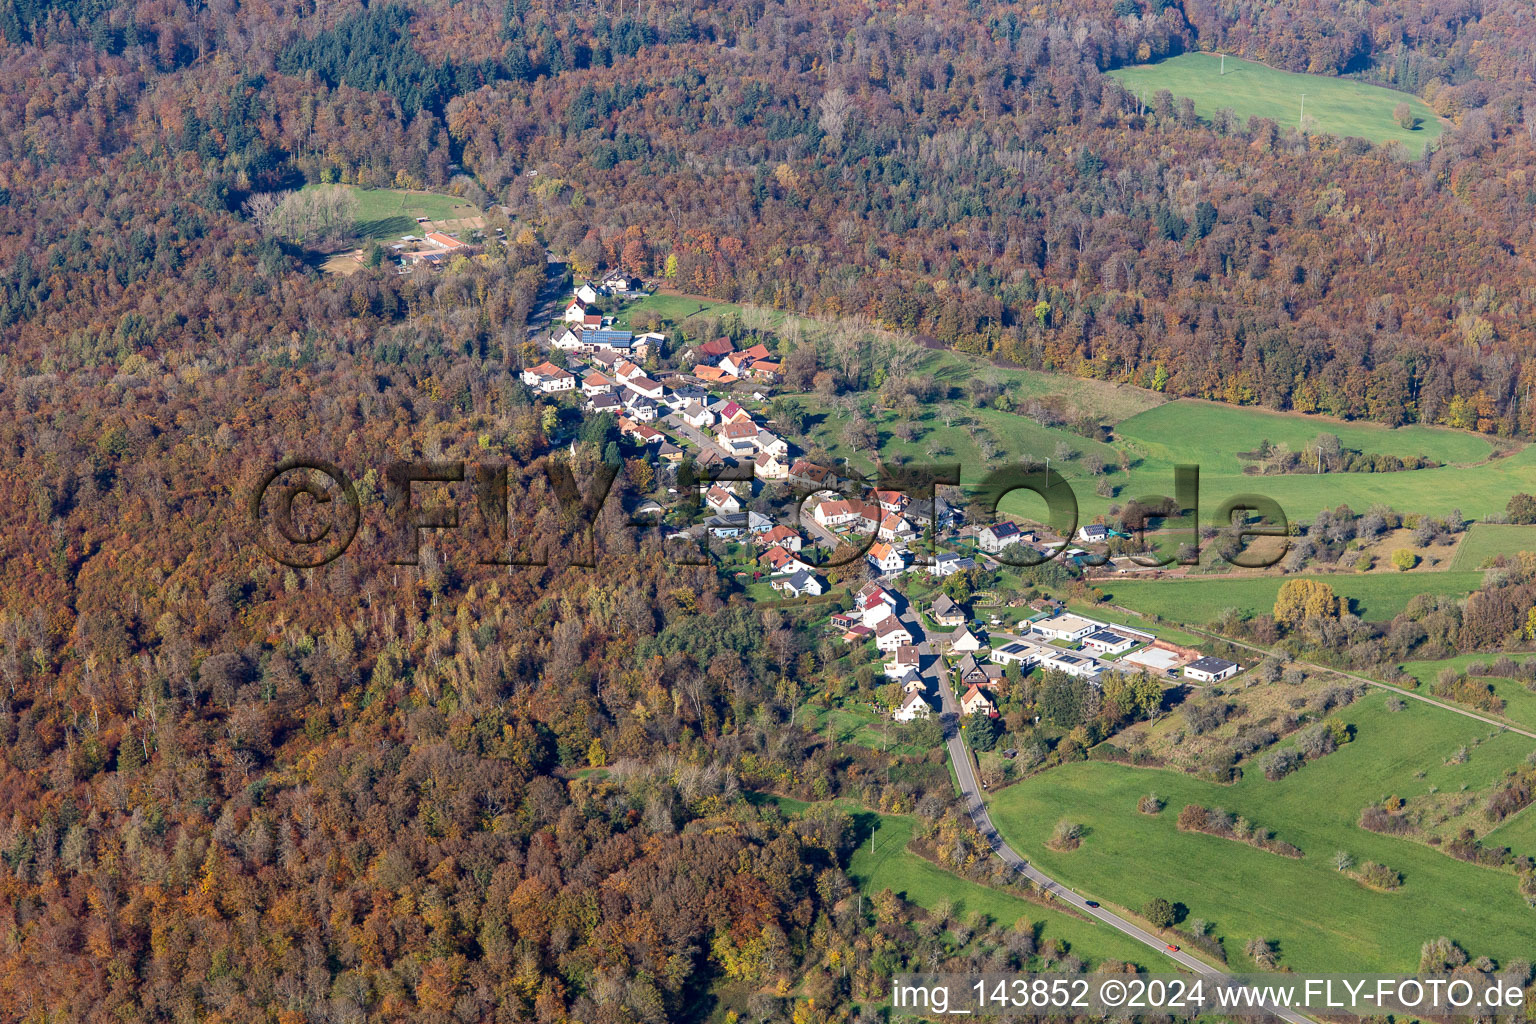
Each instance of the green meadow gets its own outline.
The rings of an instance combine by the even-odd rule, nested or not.
[[[1536,449],[1528,448],[1494,459],[1492,443],[1476,434],[1447,428],[1416,426],[1397,428],[1184,399],[1164,404],[1118,423],[1115,440],[1135,457],[1129,486],[1117,497],[1121,500],[1143,493],[1172,493],[1173,466],[1182,464],[1200,467],[1202,517],[1209,519],[1221,502],[1236,494],[1259,493],[1277,501],[1290,519],[1310,520],[1319,510],[1345,504],[1359,512],[1378,502],[1402,511],[1443,515],[1457,508],[1470,519],[1502,512],[1514,492],[1536,490]],[[1246,475],[1237,453],[1254,449],[1263,441],[1303,451],[1323,432],[1337,435],[1346,449],[1401,457],[1422,456],[1444,464],[1441,468],[1387,473],[1306,473],[1262,476]],[[1078,491],[1078,502],[1091,508],[1095,496]]]
[[[1278,575],[1231,577],[1211,576],[1172,580],[1110,580],[1095,584],[1108,594],[1108,601],[1148,615],[1156,615],[1175,622],[1196,625],[1212,623],[1228,609],[1236,608],[1250,615],[1271,612],[1280,586],[1289,578]],[[1313,577],[1329,584],[1356,616],[1372,621],[1388,621],[1400,612],[1414,595],[1421,593],[1465,595],[1481,585],[1483,573],[1474,571],[1449,571],[1388,574],[1333,574]]]
[[[960,463],[964,483],[977,483],[991,471],[1025,459],[1046,460],[1071,483],[1082,520],[1130,499],[1172,493],[1174,466],[1195,465],[1201,469],[1201,518],[1210,520],[1222,502],[1235,495],[1257,493],[1276,499],[1290,518],[1307,522],[1320,510],[1346,504],[1359,511],[1379,502],[1403,511],[1444,515],[1456,508],[1472,520],[1501,512],[1516,491],[1536,492],[1536,447],[1503,450],[1481,435],[1442,427],[1408,426],[1401,428],[1188,399],[1169,401],[1146,389],[1059,374],[996,366],[974,356],[937,351],[922,353],[913,372],[945,387],[952,397],[925,405],[911,418],[882,405],[873,391],[826,399],[814,392],[791,394],[808,413],[804,432],[791,438],[803,450],[819,449],[869,474],[878,460]],[[1421,456],[1443,464],[1441,468],[1390,473],[1247,475],[1237,453],[1255,449],[1263,442],[1303,451],[1323,432],[1337,435],[1347,450],[1404,457]],[[631,322],[638,313],[653,312],[674,328],[700,316],[740,316],[745,324],[777,332],[791,323],[807,340],[826,336],[828,324],[784,312],[659,292],[620,309],[619,322]],[[1035,400],[1068,416],[1087,416],[1113,429],[1108,443],[1087,438],[1062,425],[1045,425],[1020,412]],[[979,378],[996,383],[1015,411],[975,407],[966,396],[966,387]],[[1029,492],[1015,492],[1002,500],[1002,512],[1032,519],[1045,519],[1045,503]],[[876,443],[855,448],[845,432],[852,409],[873,427]],[[1101,480],[1089,470],[1093,457],[1108,467],[1109,496],[1097,493]]]
[[[1492,686],[1496,695],[1507,703],[1501,717],[1527,729],[1536,730],[1536,693],[1526,688],[1523,682],[1514,679],[1491,676],[1474,677]],[[1402,668],[1421,683],[1419,692],[1429,695],[1440,672],[1448,667],[1462,673],[1472,664],[1488,665],[1500,655],[1489,653],[1463,655],[1443,660],[1406,662]],[[1513,655],[1516,661],[1531,661],[1530,655]],[[1476,713],[1487,714],[1476,708],[1468,708]]]
[[[1519,813],[1488,834],[1484,839],[1485,843],[1495,846],[1507,846],[1515,851],[1536,852],[1536,814],[1530,806]]]
[[[1122,85],[1149,105],[1156,91],[1165,88],[1176,96],[1193,99],[1197,113],[1208,120],[1220,108],[1229,108],[1245,123],[1249,117],[1271,118],[1283,128],[1297,128],[1304,109],[1307,132],[1364,138],[1375,143],[1399,142],[1415,157],[1443,131],[1440,120],[1424,102],[1412,95],[1348,79],[1309,75],[1279,70],[1228,55],[1224,63],[1218,54],[1188,53],[1151,64],[1122,67],[1110,72]],[[1406,101],[1416,122],[1412,128],[1401,127],[1393,113],[1397,105]]]
[[[1191,400],[1161,402],[1149,391],[1022,370],[1002,370],[948,352],[927,357],[922,372],[957,388],[981,373],[1001,383],[1018,408],[1032,399],[1049,399],[1065,408],[1094,411],[1100,421],[1114,425],[1110,443],[1095,441],[1059,426],[1045,426],[1024,415],[992,408],[976,409],[963,399],[931,404],[911,420],[879,406],[870,394],[852,397],[879,437],[876,447],[856,451],[845,436],[846,410],[811,393],[796,396],[810,414],[805,434],[796,439],[804,448],[818,447],[866,472],[873,470],[875,453],[885,460],[959,462],[964,483],[977,482],[992,470],[1023,458],[1046,460],[1070,482],[1083,521],[1132,498],[1171,494],[1176,465],[1199,466],[1201,519],[1209,521],[1228,497],[1258,493],[1277,501],[1290,519],[1308,522],[1319,510],[1345,504],[1360,512],[1378,502],[1405,512],[1445,515],[1456,509],[1471,519],[1503,512],[1510,497],[1518,491],[1536,492],[1536,446],[1497,456],[1489,439],[1449,428],[1413,426],[1399,428]],[[1320,433],[1337,434],[1346,448],[1367,453],[1425,457],[1443,464],[1440,468],[1386,473],[1247,475],[1237,452],[1254,450],[1264,440],[1296,450],[1307,448]],[[1002,512],[1038,520],[1047,517],[1043,500],[1020,490],[1002,499]],[[1099,480],[1088,467],[1090,455],[1105,463],[1114,492],[1107,496],[1097,493]],[[1119,468],[1123,452],[1130,464],[1128,474]]]
[[[1471,526],[1457,547],[1452,565],[1453,569],[1478,569],[1498,555],[1513,556],[1522,551],[1536,552],[1536,526],[1479,523]]]
[[[1356,741],[1276,782],[1251,769],[1233,786],[1214,785],[1176,772],[1094,762],[1062,766],[1005,789],[991,799],[993,818],[1006,838],[1046,871],[1089,895],[1135,909],[1155,896],[1186,905],[1189,919],[1204,919],[1224,942],[1233,967],[1245,966],[1244,945],[1255,936],[1275,942],[1281,965],[1302,971],[1412,971],[1424,940],[1448,934],[1471,953],[1505,960],[1530,953],[1532,919],[1512,873],[1466,864],[1413,841],[1370,833],[1357,826],[1360,809],[1387,796],[1486,787],[1536,747],[1531,740],[1485,726],[1414,701],[1397,713],[1386,711],[1387,695],[1374,692],[1339,714],[1358,729]],[[1228,839],[1176,830],[1177,811],[1191,802],[1239,814],[1305,851],[1302,860],[1287,859]],[[1334,868],[1336,851],[1387,865],[1404,875],[1403,887],[1391,893],[1368,890]],[[1085,825],[1086,835],[1079,849],[1058,854],[1044,844],[1063,818]],[[1151,817],[1136,810],[1139,797],[1154,790],[1168,802],[1165,812]],[[1530,840],[1532,827],[1523,814],[1505,826],[1511,839]],[[1467,764],[1446,764],[1452,750],[1476,743]]]
[[[343,186],[351,189],[357,197],[359,205],[356,226],[358,237],[377,239],[383,242],[394,241],[404,234],[420,234],[416,218],[423,217],[436,221],[480,216],[480,210],[459,198],[442,194],[392,189],[367,189],[354,186]],[[305,188],[322,187],[312,185]]]
[[[1060,912],[960,877],[905,849],[915,830],[915,822],[910,817],[864,813],[856,817],[873,819],[864,830],[862,845],[850,860],[850,876],[867,896],[887,889],[928,910],[947,900],[959,919],[977,911],[1006,929],[1022,916],[1036,925],[1037,940],[1059,939],[1066,943],[1071,953],[1095,966],[1109,959],[1164,968],[1168,963],[1153,950],[1104,925]]]

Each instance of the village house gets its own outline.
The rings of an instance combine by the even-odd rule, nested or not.
[[[1075,642],[1105,627],[1104,623],[1068,614],[1061,614],[1048,619],[1033,623],[1033,630],[1049,639],[1067,642]]]
[[[910,523],[900,515],[893,513],[889,513],[883,518],[878,529],[877,535],[879,539],[891,542],[906,541],[914,536],[914,531]]]
[[[903,723],[928,719],[931,714],[931,708],[920,691],[910,691],[892,714],[893,720]]]
[[[642,374],[629,377],[624,381],[624,388],[654,402],[659,402],[663,394],[663,389],[660,383],[646,376]]]
[[[971,685],[994,687],[1002,683],[1004,679],[1003,669],[997,665],[978,660],[974,654],[967,653],[963,656],[955,666],[957,682],[960,687]]]
[[[1106,540],[1109,534],[1108,527],[1102,524],[1089,523],[1080,527],[1077,532],[1077,538],[1081,541],[1087,543],[1100,543]]]
[[[623,396],[623,403],[630,416],[634,419],[641,422],[651,422],[657,418],[658,410],[655,402],[634,391],[626,389]]]
[[[870,627],[859,622],[848,629],[842,636],[843,642],[847,644],[861,643],[874,635],[874,630]]]
[[[920,655],[918,646],[908,644],[899,647],[895,650],[893,659],[883,666],[885,676],[898,680],[918,671],[920,667]]]
[[[1019,642],[1011,642],[999,648],[994,648],[989,659],[999,665],[1018,664],[1023,671],[1028,671],[1040,662],[1043,650],[1037,645]]]
[[[612,394],[600,394],[591,397],[588,401],[586,407],[588,411],[594,414],[605,412],[612,412],[616,415],[622,411],[622,404],[617,396]]]
[[[798,459],[791,464],[788,478],[791,482],[810,487],[835,487],[839,479],[834,471],[804,459]]]
[[[949,552],[941,552],[935,555],[933,564],[929,568],[929,574],[936,578],[944,578],[969,569],[977,567],[974,559]]]
[[[590,397],[602,394],[611,394],[616,386],[612,379],[594,369],[583,378],[581,386],[583,393]]]
[[[715,415],[698,402],[691,402],[682,409],[679,415],[683,422],[696,429],[703,430],[713,425],[715,421]]]
[[[1100,674],[1100,665],[1096,660],[1085,655],[1047,648],[1042,655],[1041,663],[1045,669],[1053,669],[1080,678],[1093,679]]]
[[[856,500],[834,499],[824,501],[817,505],[813,513],[813,517],[819,525],[829,529],[840,526],[851,526],[863,524],[872,524],[864,503]]]
[[[723,357],[717,365],[721,370],[739,377],[746,376],[752,362],[744,353],[734,352]]]
[[[690,354],[694,362],[700,366],[716,366],[722,358],[735,351],[734,344],[727,338],[721,337],[697,346],[691,350]]]
[[[714,403],[713,409],[716,413],[721,423],[746,422],[752,422],[751,414],[737,402],[733,400],[721,400]]]
[[[613,366],[613,374],[620,383],[626,383],[633,379],[645,376],[645,370],[628,359],[621,359]]]
[[[800,552],[803,542],[801,536],[788,525],[778,524],[756,539],[760,546],[768,546],[777,545],[791,552]]]
[[[759,451],[781,458],[785,457],[788,453],[788,442],[766,430],[758,429],[752,442]]]
[[[622,435],[629,437],[643,445],[658,444],[665,439],[663,434],[644,423],[628,417],[621,416],[618,420],[618,427]]]
[[[523,370],[521,377],[523,383],[535,388],[543,393],[554,393],[572,390],[576,387],[576,377],[571,373],[546,361],[534,367]]]
[[[581,339],[582,335],[579,328],[567,327],[561,329],[552,336],[551,344],[553,348],[565,351],[579,351],[582,347]]]
[[[669,407],[680,410],[694,404],[704,407],[710,397],[708,393],[702,389],[690,385],[670,383],[666,400]]]
[[[564,322],[580,324],[586,315],[588,305],[579,298],[574,298],[562,313]]]
[[[910,497],[903,491],[885,490],[876,490],[875,495],[876,501],[884,511],[894,514],[900,514],[904,512],[910,503]]]
[[[898,597],[876,583],[871,582],[864,585],[855,595],[855,607],[864,623],[872,626],[888,616],[894,614],[899,605]]]
[[[1135,639],[1111,629],[1106,629],[1094,632],[1084,637],[1082,641],[1083,647],[1094,651],[1100,654],[1118,654],[1128,649],[1136,643]]]
[[[870,564],[883,574],[897,573],[906,568],[905,556],[898,550],[890,544],[883,542],[878,542],[872,545],[865,555]]]
[[[929,615],[937,625],[949,627],[963,626],[968,618],[965,610],[947,595],[941,593],[935,599],[930,609]]]
[[[597,302],[601,295],[600,291],[590,281],[586,281],[575,289],[575,296],[587,305],[591,305]]]
[[[732,492],[716,483],[711,485],[705,495],[705,502],[714,512],[729,513],[740,511],[742,506],[737,496]]]
[[[631,332],[611,329],[588,329],[583,332],[581,339],[581,346],[584,350],[594,352],[610,352],[644,360],[647,346],[640,343]]]
[[[802,570],[796,572],[792,575],[772,581],[771,586],[775,589],[785,593],[792,597],[811,596],[821,596],[824,592],[825,588],[819,579],[808,571]]]
[[[1009,546],[1021,542],[1022,536],[1019,526],[1010,522],[1000,522],[983,528],[977,533],[978,545],[982,551],[994,555],[999,553]]]
[[[894,652],[900,645],[912,643],[913,638],[910,632],[895,615],[890,615],[880,621],[875,628],[876,645],[879,650],[887,652]]]
[[[1211,656],[1205,656],[1185,666],[1183,670],[1184,677],[1198,682],[1215,683],[1231,677],[1239,671],[1239,666],[1235,663]]]
[[[767,451],[760,451],[754,460],[754,476],[758,479],[774,481],[787,479],[788,467],[777,455]]]
[[[703,383],[722,386],[736,383],[740,378],[717,367],[705,365],[696,367],[692,372],[694,377]]]
[[[974,653],[980,651],[984,645],[967,626],[962,625],[949,637],[949,648],[952,653]]]
[[[960,704],[962,713],[968,716],[973,714],[982,713],[995,717],[996,711],[989,696],[977,686],[972,684],[961,699]]]
[[[685,454],[683,449],[670,441],[663,441],[657,450],[658,459],[670,465],[675,465],[683,461]]]
[[[793,554],[778,546],[770,546],[760,555],[758,561],[767,566],[771,574],[777,575],[805,571],[812,571],[813,567],[799,559]]]
[[[613,295],[627,295],[639,292],[643,286],[639,278],[633,277],[623,270],[616,270],[609,273],[600,283],[604,291]]]
[[[725,422],[716,429],[716,442],[728,452],[740,455],[751,454],[756,451],[757,427],[749,421]]]

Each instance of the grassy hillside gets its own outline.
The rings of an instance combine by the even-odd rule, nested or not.
[[[1447,933],[1473,952],[1503,959],[1528,954],[1532,913],[1517,894],[1514,874],[1469,865],[1416,842],[1369,833],[1356,825],[1361,808],[1394,792],[1403,796],[1485,786],[1532,751],[1533,741],[1507,733],[1488,738],[1489,727],[1419,704],[1393,714],[1385,710],[1386,695],[1372,694],[1341,714],[1359,730],[1356,741],[1277,782],[1251,770],[1234,786],[1213,785],[1175,772],[1089,762],[1054,769],[1000,792],[992,801],[994,818],[1004,835],[1048,872],[1095,895],[1135,908],[1156,895],[1187,904],[1189,916],[1210,921],[1236,967],[1246,966],[1242,946],[1256,935],[1277,942],[1281,963],[1299,970],[1357,971],[1410,970],[1416,966],[1422,941]],[[1305,851],[1303,860],[1286,859],[1227,839],[1176,831],[1177,810],[1191,802],[1240,814]],[[1367,890],[1334,868],[1334,853],[1384,863],[1404,875],[1403,888],[1390,894]],[[1044,845],[1055,824],[1065,818],[1086,825],[1087,834],[1079,850],[1057,854]],[[1137,812],[1137,800],[1151,790],[1167,799],[1167,810],[1154,817]],[[1445,764],[1451,750],[1482,739],[1467,764]],[[1510,839],[1529,836],[1530,825],[1518,818],[1508,825]]]
[[[1230,56],[1225,57],[1225,74],[1221,74],[1222,58],[1212,54],[1192,52],[1153,64],[1119,68],[1110,73],[1126,87],[1149,103],[1157,90],[1166,88],[1176,96],[1194,99],[1197,112],[1207,119],[1219,108],[1230,108],[1245,122],[1250,116],[1273,119],[1284,128],[1296,128],[1304,108],[1308,132],[1361,137],[1377,143],[1398,141],[1415,156],[1442,132],[1440,121],[1429,107],[1412,95],[1355,81],[1287,72]],[[1395,106],[1407,101],[1417,124],[1411,129],[1402,128],[1393,115]]]
[[[978,910],[1002,927],[1011,927],[1021,916],[1036,923],[1037,940],[1061,939],[1073,954],[1095,965],[1109,959],[1165,968],[1168,962],[1154,951],[1107,926],[1068,915],[964,879],[904,849],[913,835],[914,821],[906,817],[864,813],[859,818],[873,819],[873,850],[868,834],[850,862],[850,876],[868,896],[888,889],[928,910],[946,900],[953,905],[955,917],[962,918]]]
[[[1489,683],[1497,696],[1507,703],[1501,718],[1536,731],[1536,693],[1526,688],[1522,681],[1492,676],[1481,676],[1477,681]],[[1494,661],[1499,655],[1487,653],[1463,655],[1443,660],[1406,662],[1403,669],[1421,682],[1421,693],[1429,694],[1441,671],[1449,667],[1461,673],[1474,663],[1486,665]],[[1529,660],[1528,656],[1516,656],[1516,660],[1523,661]],[[1475,708],[1469,708],[1478,713],[1487,713]]]
[[[1226,609],[1235,608],[1254,614],[1271,612],[1278,590],[1287,578],[1276,575],[1231,578],[1201,577],[1178,580],[1112,580],[1100,585],[1112,602],[1149,615],[1159,615],[1172,621],[1200,625],[1216,620]],[[1391,574],[1334,574],[1319,577],[1345,599],[1352,613],[1371,621],[1387,621],[1400,612],[1416,593],[1466,595],[1481,585],[1483,573],[1446,571]]]
[[[416,218],[423,217],[436,221],[475,217],[481,212],[472,205],[457,197],[434,193],[389,189],[369,189],[347,186],[353,190],[358,200],[357,233],[362,239],[375,238],[381,241],[395,241],[402,235],[410,233],[420,234]]]
[[[949,388],[952,400],[931,404],[910,420],[879,404],[877,395],[866,392],[827,400],[812,392],[794,395],[810,415],[804,433],[792,439],[803,448],[819,447],[869,473],[877,451],[883,459],[960,462],[965,482],[978,481],[990,471],[1018,458],[1046,459],[1072,483],[1082,518],[1089,518],[1133,497],[1170,493],[1176,464],[1200,466],[1202,516],[1208,519],[1225,498],[1255,491],[1274,497],[1293,519],[1308,520],[1321,509],[1346,504],[1360,511],[1379,501],[1403,511],[1443,515],[1456,508],[1472,519],[1502,511],[1516,491],[1536,492],[1536,446],[1501,455],[1486,437],[1449,428],[1417,426],[1399,428],[1186,399],[1169,402],[1149,390],[1071,376],[995,366],[983,360],[951,352],[926,353],[917,371]],[[1442,468],[1391,473],[1340,473],[1249,476],[1237,453],[1254,449],[1263,441],[1295,451],[1307,449],[1321,432],[1337,435],[1346,449],[1407,458],[1421,456],[1444,464]],[[626,323],[640,312],[654,312],[674,326],[699,316],[741,316],[745,322],[780,330],[789,318],[786,313],[685,296],[657,294],[630,305],[619,316]],[[1087,415],[1114,428],[1110,444],[1091,440],[1063,426],[1045,426],[1018,412],[974,408],[964,396],[966,387],[977,378],[995,381],[1019,409],[1035,399],[1070,416]],[[843,438],[851,403],[878,431],[877,449],[853,450]],[[1003,501],[1002,511],[1039,519],[1045,506],[1032,495],[1018,491]],[[1087,470],[1090,455],[1112,468],[1107,477],[1117,490],[1109,497],[1096,493],[1099,480]],[[827,323],[801,317],[794,324],[806,339],[827,332]],[[1117,469],[1123,451],[1131,461],[1129,475]],[[1072,454],[1064,460],[1056,454],[1063,444]]]
[[[1458,545],[1452,565],[1453,569],[1476,569],[1481,567],[1489,560],[1499,555],[1512,556],[1522,551],[1536,552],[1536,526],[1522,526],[1502,524],[1473,524]]]
[[[1489,461],[1495,449],[1486,439],[1472,433],[1444,428],[1416,426],[1396,428],[1182,399],[1128,418],[1115,427],[1117,443],[1137,456],[1129,484],[1118,500],[1144,493],[1169,493],[1174,465],[1182,463],[1200,466],[1202,510],[1207,518],[1229,495],[1254,491],[1274,498],[1292,519],[1309,519],[1321,509],[1347,504],[1358,511],[1380,501],[1400,510],[1442,515],[1457,507],[1471,519],[1503,511],[1512,493],[1536,490],[1536,450],[1529,448]],[[1421,455],[1444,464],[1441,468],[1387,473],[1307,473],[1261,476],[1245,475],[1237,452],[1254,450],[1264,439],[1295,451],[1307,449],[1320,433],[1336,434],[1346,449],[1405,457]],[[1095,509],[1099,499],[1080,488],[1077,496],[1085,509]]]

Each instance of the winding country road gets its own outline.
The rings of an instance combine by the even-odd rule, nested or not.
[[[1036,884],[1040,890],[1159,952],[1192,971],[1205,976],[1220,977],[1227,973],[1181,951],[1168,951],[1166,941],[1129,920],[1099,906],[1090,906],[1089,901],[1031,865],[1016,851],[1003,840],[990,818],[959,727],[960,710],[946,672],[941,669],[937,673],[939,685],[946,743],[966,807],[976,828],[1003,861]],[[1290,1024],[1312,1024],[1311,1019],[1293,1011],[1275,1008],[1270,1011]],[[916,629],[921,630],[920,622],[916,622]]]

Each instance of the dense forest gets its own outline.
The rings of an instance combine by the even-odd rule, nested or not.
[[[1530,58],[1536,26],[1515,0],[1351,5],[1141,0],[1039,4],[730,0],[357,4],[3,0],[0,118],[0,490],[12,512],[0,558],[0,1018],[21,1021],[657,1021],[687,1016],[701,988],[727,976],[781,989],[759,1018],[840,1019],[853,995],[903,966],[939,963],[939,946],[907,943],[911,907],[851,905],[845,868],[855,829],[839,812],[792,819],[736,799],[745,786],[919,813],[954,867],[975,867],[980,840],[950,812],[944,768],[890,775],[879,751],[848,754],[790,720],[791,708],[831,677],[839,654],[809,642],[788,615],[754,609],[708,571],[669,564],[631,530],[609,530],[603,575],[558,564],[506,572],[432,554],[414,568],[389,565],[378,543],[318,570],[284,570],[249,541],[241,500],[258,475],[317,436],[371,496],[387,459],[496,457],[513,465],[522,518],[558,535],[578,529],[547,490],[550,459],[590,474],[600,446],[550,443],[560,421],[515,380],[549,248],[583,273],[621,265],[691,292],[885,325],[1010,362],[1240,403],[1533,434],[1536,97]],[[1143,106],[1101,73],[1115,64],[1216,45],[1297,70],[1350,73],[1419,92],[1453,127],[1423,159],[1260,121],[1207,124],[1167,96]],[[439,274],[331,276],[243,213],[251,197],[311,181],[430,188],[462,194],[511,229],[490,258]]]
[[[128,292],[147,263],[163,268],[209,246],[252,246],[269,272],[282,260],[235,213],[250,194],[310,180],[451,188],[535,226],[582,271],[623,262],[693,292],[882,323],[1017,363],[1230,401],[1380,420],[1446,423],[1502,434],[1531,433],[1532,227],[1529,30],[1512,5],[1361,5],[1347,18],[1305,5],[1117,4],[1036,14],[979,4],[931,3],[898,9],[749,2],[603,8],[513,0],[506,4],[285,8],[10,4],[3,22],[11,39],[1,144],[6,233],[19,241],[0,287],[0,324],[19,338],[59,334],[49,313],[73,307],[80,270],[107,265]],[[1215,44],[1297,69],[1352,73],[1419,91],[1454,127],[1444,144],[1420,158],[1257,120],[1205,122],[1164,94],[1144,104],[1099,72],[1114,64]],[[132,314],[126,295],[94,300],[96,331],[117,332]],[[178,345],[198,311],[177,310],[153,350]],[[134,201],[166,174],[177,196],[153,213]],[[102,358],[79,336],[53,355],[66,368]],[[132,225],[81,212],[126,202]],[[41,343],[22,341],[19,354],[36,359]],[[50,187],[73,183],[67,202]]]

